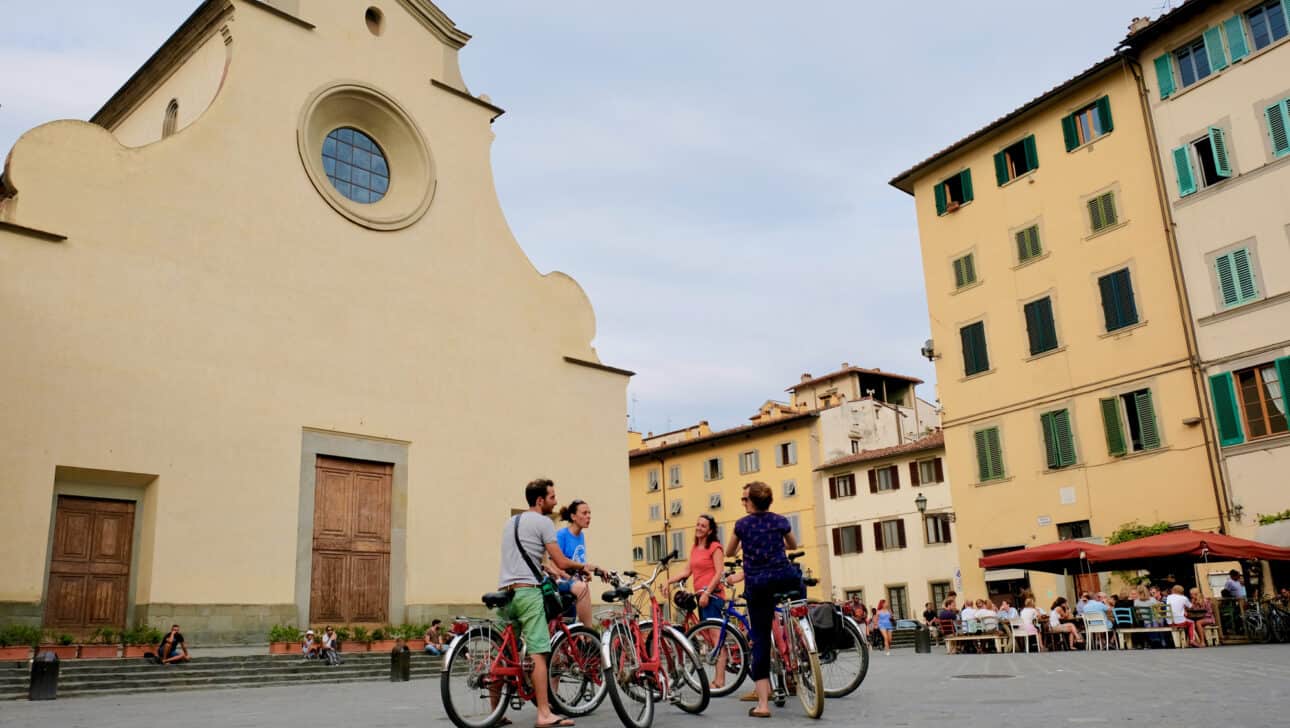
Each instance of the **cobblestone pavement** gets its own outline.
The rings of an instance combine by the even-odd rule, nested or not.
[[[1004,725],[1139,725],[1260,727],[1290,724],[1290,644],[1189,650],[1001,655],[916,655],[905,649],[889,657],[875,653],[868,678],[857,693],[845,699],[827,701],[823,719],[817,723],[805,719],[795,701],[776,713],[772,725],[921,726],[951,722],[954,728],[989,727]],[[114,728],[169,725],[180,728],[359,726],[365,728],[421,726],[452,728],[440,705],[437,679],[404,683],[367,683],[64,699],[52,702],[0,702],[0,727],[40,726]],[[748,726],[747,704],[728,698],[716,700],[702,717],[660,707],[654,724],[660,728]],[[610,728],[620,725],[608,702],[592,716],[577,722],[587,728]],[[533,710],[511,716],[518,728],[533,725]]]

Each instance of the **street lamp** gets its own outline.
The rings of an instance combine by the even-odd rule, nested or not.
[[[917,509],[920,514],[925,514],[927,507],[927,498],[923,493],[919,493],[915,500],[915,504]]]

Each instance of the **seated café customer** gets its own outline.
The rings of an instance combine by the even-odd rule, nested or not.
[[[1214,612],[1214,604],[1212,599],[1203,595],[1199,587],[1193,587],[1190,591],[1190,599],[1192,603],[1192,607],[1186,614],[1195,624],[1198,634],[1203,635],[1204,626],[1216,624]]]
[[[1115,597],[1112,607],[1116,609],[1123,608],[1133,608],[1133,599],[1128,588],[1122,588]]]
[[[1017,619],[1019,614],[1015,607],[1011,606],[1010,600],[1005,599],[1001,601],[998,613],[999,618],[1008,620]]]
[[[1074,607],[1074,615],[1083,615],[1084,607],[1091,599],[1091,594],[1087,592],[1083,592]]]
[[[980,620],[988,618],[997,618],[998,614],[995,610],[993,605],[989,600],[979,599],[976,603],[975,619]]]
[[[1049,623],[1051,631],[1055,633],[1066,633],[1070,648],[1074,649],[1085,640],[1079,633],[1079,630],[1068,611],[1068,600],[1064,597],[1060,597],[1051,605]]]
[[[975,603],[971,600],[965,599],[963,603],[963,607],[959,615],[960,620],[965,621],[971,621],[976,619],[976,614]]]
[[[1022,624],[1023,631],[1026,636],[1038,636],[1039,632],[1036,623],[1039,616],[1039,611],[1036,607],[1033,597],[1027,597],[1025,601],[1019,617]],[[1036,642],[1040,651],[1043,651],[1043,641],[1037,638]]]
[[[1082,614],[1086,616],[1096,616],[1105,618],[1109,622],[1114,622],[1109,612],[1111,608],[1107,603],[1107,595],[1103,592],[1099,592],[1088,600],[1085,604]]]
[[[1193,621],[1187,617],[1187,611],[1193,607],[1192,602],[1184,595],[1184,588],[1180,585],[1174,585],[1172,592],[1165,598],[1168,606],[1168,620],[1172,625],[1184,625],[1188,631],[1189,643],[1194,647],[1202,646],[1197,637],[1196,629]]]
[[[938,621],[945,623],[952,623],[958,619],[958,613],[954,606],[956,601],[952,598],[946,598],[937,614]]]
[[[158,647],[157,656],[163,664],[171,664],[190,661],[190,656],[187,650],[184,638],[178,624],[173,624],[171,629],[163,638]]]
[[[933,602],[927,602],[922,615],[924,623],[934,627],[937,619],[937,611],[935,610]]]

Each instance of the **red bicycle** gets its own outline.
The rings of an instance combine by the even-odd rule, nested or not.
[[[651,588],[663,568],[679,554],[675,550],[662,559],[648,579],[640,580],[635,572],[627,571],[622,574],[632,581],[621,585],[616,574],[611,580],[616,586],[602,596],[606,602],[622,604],[622,613],[611,621],[601,638],[601,654],[610,699],[620,719],[628,728],[647,728],[652,724],[655,701],[670,702],[686,712],[696,714],[705,711],[710,699],[708,678],[692,645],[664,616],[659,602]],[[642,613],[648,614],[648,619],[641,621]]]
[[[507,708],[518,709],[535,698],[531,677],[533,664],[513,623],[459,618],[453,625],[457,635],[446,650],[441,675],[441,694],[446,714],[458,728],[490,728],[500,722]],[[586,716],[603,702],[607,688],[603,673],[599,634],[579,623],[568,624],[558,617],[547,624],[552,636],[548,668],[550,703],[554,711],[571,717]],[[491,610],[508,605],[514,594],[511,590],[484,594],[481,601]],[[572,595],[564,595],[567,603],[571,603]]]

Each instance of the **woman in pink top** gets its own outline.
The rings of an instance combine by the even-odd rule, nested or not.
[[[699,608],[699,619],[722,619],[725,611],[724,588],[721,580],[724,563],[724,550],[717,537],[716,522],[710,515],[701,514],[696,521],[694,541],[688,560],[682,570],[668,580],[668,586],[683,582],[692,576]],[[719,689],[724,686],[726,652],[722,649],[709,687]]]

